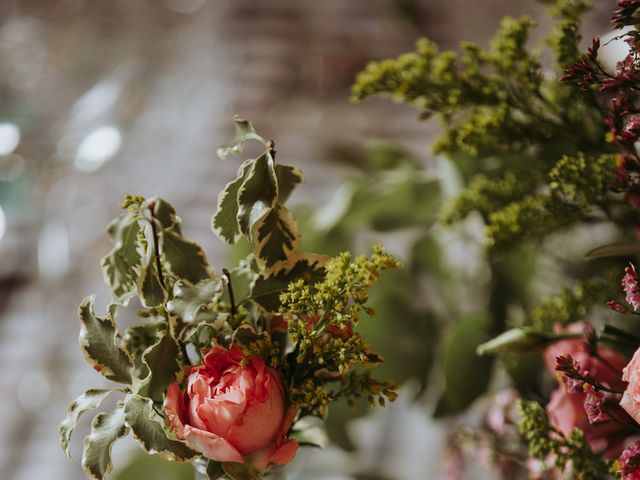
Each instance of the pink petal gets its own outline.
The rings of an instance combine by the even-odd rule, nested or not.
[[[167,415],[171,429],[171,430],[175,432],[180,439],[184,438],[184,422],[181,416],[181,414],[184,408],[183,401],[183,395],[178,384],[173,383],[169,387],[165,398],[164,409]]]
[[[297,452],[298,448],[298,443],[293,440],[287,440],[277,449],[272,453],[269,459],[269,464],[284,465],[288,463],[293,459]]]
[[[212,460],[222,462],[230,462],[243,463],[243,459],[241,455],[227,440],[212,433],[203,430],[197,429],[187,425],[184,429],[185,440],[196,450],[200,452],[206,457]]]
[[[205,399],[205,403],[198,407],[198,416],[202,418],[207,427],[207,430],[216,434],[221,435],[226,437],[229,430],[238,420],[244,412],[245,408],[245,401],[235,403],[231,401],[227,401],[217,398],[215,399]]]

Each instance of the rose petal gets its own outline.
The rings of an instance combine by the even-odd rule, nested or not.
[[[290,462],[295,456],[297,452],[298,448],[298,443],[293,440],[287,440],[278,448],[272,453],[269,459],[269,464],[284,465]]]
[[[240,398],[238,404],[231,401],[226,401],[218,397],[214,399],[205,399],[205,403],[198,407],[198,416],[203,419],[208,431],[226,437],[230,429],[233,425],[243,415],[245,408],[245,403],[244,398]],[[237,392],[239,393],[241,397],[241,392]]]
[[[243,455],[248,455],[261,450],[277,440],[284,418],[284,400],[279,388],[273,388],[270,393],[265,402],[254,402],[249,404],[245,411],[241,422],[237,422],[230,428],[226,437],[229,441],[233,443]]]
[[[164,405],[164,409],[167,415],[171,429],[171,430],[175,432],[180,439],[184,438],[184,421],[182,417],[184,408],[182,391],[180,389],[179,385],[174,383],[169,386],[165,399]]]
[[[212,460],[222,462],[230,462],[243,463],[242,455],[225,439],[210,432],[203,430],[197,429],[187,425],[184,429],[184,439],[196,450],[200,452],[206,457]]]

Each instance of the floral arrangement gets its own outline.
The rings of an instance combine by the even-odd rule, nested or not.
[[[418,40],[416,51],[369,65],[359,76],[352,92],[355,101],[379,94],[420,109],[421,118],[440,117],[444,135],[434,144],[434,152],[450,157],[465,187],[441,209],[440,222],[457,227],[473,216],[485,225],[485,258],[490,280],[485,315],[463,327],[478,334],[463,336],[459,327],[449,341],[458,350],[472,348],[480,355],[474,388],[459,387],[455,401],[443,394],[436,408],[436,416],[458,413],[471,406],[498,375],[506,389],[497,394],[476,430],[462,429],[452,437],[450,448],[454,461],[445,478],[464,478],[464,446],[473,445],[470,456],[485,455],[504,478],[640,479],[640,332],[635,318],[640,312],[640,277],[629,257],[640,253],[638,241],[640,197],[640,107],[638,101],[640,89],[640,0],[620,0],[611,20],[616,32],[609,41],[594,40],[585,55],[580,53],[580,20],[590,5],[584,0],[546,0],[556,24],[544,43],[556,64],[553,73],[539,50],[530,48],[529,31],[536,25],[530,18],[504,19],[489,48],[464,42],[459,52],[441,52],[429,39]],[[534,287],[536,262],[551,258],[555,275],[574,284],[541,302]],[[597,231],[607,231],[613,242],[583,250],[577,259],[558,246],[579,245],[577,238]],[[609,42],[624,42],[629,52],[611,64],[603,59]],[[452,373],[444,359],[442,371],[447,383],[462,375],[459,368]],[[501,362],[480,363],[499,355]]]
[[[104,278],[113,296],[104,317],[94,313],[94,295],[85,299],[79,307],[80,347],[88,364],[116,386],[90,389],[73,401],[60,428],[61,445],[69,456],[71,436],[81,415],[98,407],[111,393],[120,395],[114,410],[96,414],[89,435],[85,439],[81,465],[89,478],[105,479],[112,470],[111,449],[115,441],[131,432],[144,450],[172,461],[191,462],[210,480],[225,476],[237,480],[258,479],[272,469],[292,461],[300,445],[319,443],[309,418],[323,418],[329,404],[341,398],[351,403],[363,396],[373,405],[396,399],[395,383],[373,379],[369,369],[383,360],[357,331],[361,316],[374,314],[367,304],[369,290],[384,270],[400,267],[398,260],[377,246],[371,255],[352,258],[347,252],[331,257],[301,251],[298,227],[285,204],[292,191],[304,180],[300,169],[275,162],[274,143],[259,136],[249,122],[236,117],[236,138],[217,152],[221,158],[241,153],[245,142],[256,141],[265,147],[262,154],[241,164],[237,178],[225,186],[212,219],[212,230],[222,239],[232,244],[244,238],[253,250],[236,268],[215,274],[202,248],[182,234],[181,221],[172,206],[162,199],[128,196],[121,207],[126,211],[110,223],[108,230],[114,247],[101,261]],[[115,321],[118,311],[129,307],[140,320],[120,332]]]

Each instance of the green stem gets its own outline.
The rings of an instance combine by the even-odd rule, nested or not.
[[[156,218],[154,214],[154,210],[155,204],[150,202],[149,206],[149,210],[151,215],[151,223],[153,242],[155,260],[156,266],[158,273],[159,280],[163,288],[166,289],[162,269],[160,255],[158,233],[156,223]]]

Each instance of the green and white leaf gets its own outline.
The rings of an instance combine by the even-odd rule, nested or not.
[[[299,243],[300,235],[294,219],[290,211],[279,203],[276,203],[274,207],[256,221],[253,226],[253,236],[255,244],[254,250],[257,259],[264,263],[267,268],[280,261],[285,261],[299,249]]]
[[[79,340],[81,349],[85,358],[89,365],[108,379],[113,381],[127,384],[131,384],[131,376],[132,364],[128,354],[118,345],[119,335],[111,312],[107,318],[97,317],[94,312],[95,295],[84,299],[79,308],[79,317],[81,324],[81,328]]]
[[[270,153],[265,152],[251,164],[251,167],[247,175],[238,192],[238,211],[237,216],[240,232],[248,237],[251,236],[252,228],[255,223],[271,209],[275,206],[278,198],[278,190],[277,181],[274,168],[274,162]]]
[[[84,448],[82,460],[82,468],[89,477],[96,480],[102,480],[112,471],[111,452],[112,447],[115,441],[128,433],[128,428],[125,424],[123,407],[120,405],[112,412],[103,412],[99,414],[94,418],[90,434],[84,440]]]
[[[234,140],[228,144],[224,145],[217,149],[217,154],[219,158],[224,159],[229,155],[232,154],[236,155],[242,152],[243,147],[246,142],[251,140],[255,140],[265,145],[266,147],[267,143],[264,138],[258,135],[250,122],[237,116],[234,119],[236,132]]]
[[[165,229],[172,229],[181,235],[181,220],[177,215],[174,207],[163,199],[156,196],[145,201],[143,208],[148,208],[153,207],[153,216],[159,224],[160,230]]]
[[[181,282],[176,282],[173,289],[173,299],[167,303],[167,310],[172,314],[178,316],[185,322],[206,321],[215,321],[217,315],[213,312],[208,310],[207,306],[213,306],[218,302],[222,292],[222,283],[220,278],[214,278],[201,281],[194,285],[188,285]]]
[[[111,291],[113,302],[122,305],[126,305],[131,297],[135,295],[137,279],[141,261],[141,257],[138,234],[141,229],[136,216],[129,212],[114,219],[109,226],[108,230],[112,239],[113,248],[106,256],[101,259],[101,264],[104,278]]]
[[[299,168],[294,166],[279,164],[275,164],[275,173],[277,178],[279,195],[277,200],[283,205],[284,205],[295,188],[304,182],[304,178],[302,170]]]
[[[308,415],[303,417],[296,421],[289,437],[302,445],[310,445],[322,448],[326,447],[329,443],[329,439],[327,434],[325,422],[317,416]]]
[[[60,443],[67,456],[71,459],[70,448],[70,443],[71,437],[79,419],[85,412],[99,407],[101,403],[113,390],[111,389],[90,389],[75,399],[69,406],[67,410],[67,417],[59,424]]]
[[[164,395],[169,385],[175,380],[176,376],[181,369],[181,365],[178,360],[180,351],[180,347],[174,338],[170,335],[166,335],[161,338],[159,342],[147,349],[143,355],[143,361],[148,368],[149,373],[147,377],[141,381],[137,393],[142,396],[150,398],[155,402],[159,403],[163,401]]]
[[[200,455],[200,454],[187,446],[184,442],[169,438],[165,432],[165,423],[163,418],[157,413],[153,407],[153,400],[134,394],[128,394],[125,400],[125,418],[126,424],[130,427],[134,437],[145,451],[152,454],[156,453],[168,460],[183,461],[189,461]]]
[[[279,295],[286,290],[289,283],[299,278],[304,278],[310,281],[317,281],[321,279],[324,274],[323,266],[330,257],[321,255],[297,252],[285,261],[278,262],[271,267],[260,274],[256,279],[253,284],[250,298],[268,312],[277,312],[280,306]]]
[[[205,253],[201,246],[179,234],[172,228],[159,232],[159,239],[165,267],[174,275],[180,279],[186,280],[191,283],[196,283],[202,280],[212,278],[214,274],[213,270],[210,266]]]
[[[167,300],[168,295],[162,282],[161,282],[155,257],[154,252],[153,242],[148,243],[147,253],[138,282],[138,295],[143,306],[150,308],[156,307],[163,304]]]
[[[255,160],[251,159],[246,161],[241,165],[237,178],[227,184],[218,197],[217,209],[211,220],[211,225],[213,232],[226,242],[231,244],[235,244],[241,235],[238,219],[238,193],[242,184],[244,183]]]

